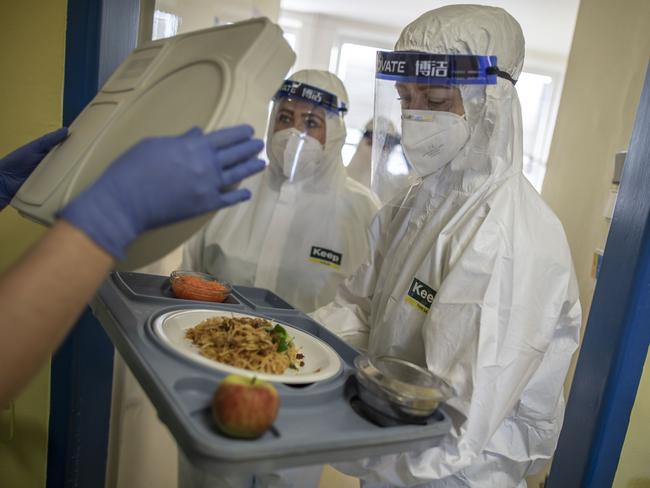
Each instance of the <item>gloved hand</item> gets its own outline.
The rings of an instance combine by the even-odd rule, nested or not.
[[[68,134],[68,129],[64,127],[47,134],[15,150],[0,160],[0,209],[4,208],[11,200],[17,192],[23,183],[36,167],[52,148],[65,139]]]
[[[141,232],[250,199],[250,191],[243,189],[230,191],[226,188],[263,169],[266,164],[255,156],[264,148],[262,140],[252,139],[253,129],[246,124],[204,134],[197,127],[180,136],[148,138],[136,144],[119,157],[98,180],[61,210],[58,216],[80,229],[118,260],[124,257],[125,249]]]

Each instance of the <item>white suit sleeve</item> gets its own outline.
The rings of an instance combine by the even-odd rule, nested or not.
[[[206,225],[191,237],[183,246],[181,269],[201,272],[205,271],[202,268],[205,239]]]
[[[338,286],[334,301],[318,309],[310,314],[313,319],[341,337],[352,346],[362,351],[367,350],[370,327],[370,310],[378,274],[381,268],[382,256],[381,252],[382,248],[381,233],[384,220],[383,211],[380,211],[373,220],[368,230],[369,259],[357,269],[354,273]]]

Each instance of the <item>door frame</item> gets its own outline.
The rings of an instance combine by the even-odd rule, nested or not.
[[[649,63],[625,163],[617,201],[579,357],[566,411],[564,422],[547,487],[610,487],[614,480],[650,341],[650,67]]]
[[[112,385],[114,348],[103,329],[88,308],[52,358],[46,488],[77,487],[104,487],[105,481]],[[139,0],[68,0],[63,101],[63,124],[68,127],[92,99],[113,71],[136,46],[140,6]]]

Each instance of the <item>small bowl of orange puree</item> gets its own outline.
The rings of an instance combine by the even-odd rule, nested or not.
[[[204,301],[219,302],[224,302],[228,297],[232,290],[230,284],[220,281],[208,274],[190,271],[178,270],[172,272],[170,276],[171,288],[176,298]]]

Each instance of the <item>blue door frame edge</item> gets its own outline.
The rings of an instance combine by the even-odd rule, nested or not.
[[[548,487],[609,487],[613,483],[650,340],[650,69],[649,65],[638,109],[610,231],[566,411],[565,420],[549,479]]]
[[[101,326],[92,315],[90,309],[86,309],[71,332],[52,358],[46,488],[77,487],[103,487],[105,482],[112,386],[114,348]],[[63,124],[68,126],[92,99],[106,79],[136,44],[140,0],[68,0],[63,107]]]

